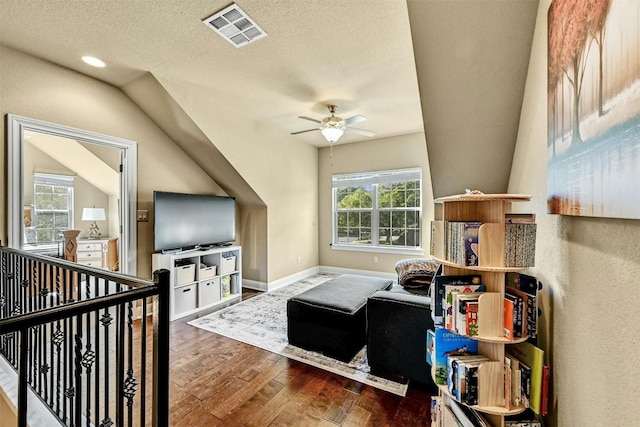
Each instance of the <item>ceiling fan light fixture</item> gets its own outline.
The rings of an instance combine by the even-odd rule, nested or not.
[[[330,126],[328,127],[324,127],[321,131],[321,132],[325,138],[329,143],[333,143],[337,142],[344,132],[344,130],[342,127],[334,126]]]

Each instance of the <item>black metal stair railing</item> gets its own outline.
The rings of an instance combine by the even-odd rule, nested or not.
[[[169,380],[169,294],[169,271],[163,270],[154,273],[153,283],[113,272],[87,267],[55,258],[30,254],[23,251],[0,247],[0,353],[18,373],[18,423],[20,427],[27,425],[27,396],[29,387],[64,426],[168,426]]]

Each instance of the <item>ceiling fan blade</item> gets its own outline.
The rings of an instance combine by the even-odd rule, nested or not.
[[[291,133],[291,135],[295,135],[308,132],[320,130],[320,128],[313,128],[315,129],[310,129],[294,132]]]
[[[323,123],[320,121],[319,120],[304,116],[298,116],[298,118],[307,120],[312,121],[318,123]]]
[[[355,128],[347,126],[346,129],[347,129],[354,132],[355,133],[366,136],[371,137],[375,136],[376,134],[375,132],[357,128]]]
[[[346,125],[351,125],[349,124],[357,123],[362,121],[366,121],[368,119],[364,116],[360,115],[357,115],[346,119],[345,122]]]

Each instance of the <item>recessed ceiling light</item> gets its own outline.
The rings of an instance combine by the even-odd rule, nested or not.
[[[86,63],[92,66],[102,68],[106,66],[105,62],[97,58],[90,56],[82,56],[81,59]]]

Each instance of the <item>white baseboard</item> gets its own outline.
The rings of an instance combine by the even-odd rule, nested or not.
[[[321,273],[346,274],[351,274],[365,276],[384,278],[392,280],[397,281],[397,274],[392,272],[385,272],[365,270],[361,270],[329,266],[320,266],[319,268]]]
[[[385,278],[396,281],[397,279],[397,274],[393,273],[375,271],[351,269],[338,267],[326,266],[317,266],[282,278],[269,283],[247,279],[243,279],[242,287],[245,288],[261,291],[271,291],[318,273],[345,274],[352,274],[365,276]]]
[[[259,281],[250,280],[250,279],[243,278],[242,281],[242,287],[245,288],[260,291],[266,291],[268,286],[267,283]]]

